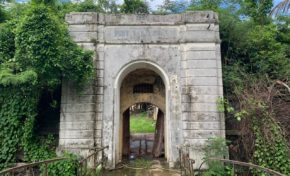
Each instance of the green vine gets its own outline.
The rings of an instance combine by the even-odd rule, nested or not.
[[[0,135],[0,168],[6,167],[9,163],[15,162],[17,152],[22,148],[22,141],[26,137],[23,132],[27,129],[27,123],[36,117],[36,109],[38,101],[38,93],[37,93],[29,88],[21,87],[22,88],[14,87],[0,88],[0,126],[1,130]]]
[[[242,114],[242,118],[246,118],[250,121],[249,127],[252,131],[254,136],[254,146],[253,154],[251,160],[254,163],[263,167],[272,169],[281,173],[288,175],[290,174],[290,161],[288,148],[286,139],[281,128],[275,119],[275,113],[270,110],[269,105],[262,100],[247,98],[243,103],[244,109]],[[253,173],[256,175],[264,175],[261,171],[254,170]]]
[[[19,155],[23,156],[20,160],[26,162],[30,162],[44,160],[57,157],[54,144],[55,139],[51,135],[45,136],[41,136],[36,133],[38,119],[45,117],[40,117],[43,104],[41,101],[41,97],[44,92],[51,92],[56,91],[61,84],[63,80],[69,80],[76,83],[77,86],[83,85],[89,81],[93,74],[92,52],[85,51],[72,41],[69,35],[67,27],[64,22],[55,12],[55,8],[51,5],[46,5],[45,2],[34,2],[27,5],[28,8],[18,17],[0,26],[0,130],[0,170],[9,166],[19,161]],[[49,175],[57,175],[70,176],[75,175],[76,167],[76,156],[69,154],[65,154],[69,159],[51,164],[48,171]],[[52,100],[44,105],[51,104],[55,107],[60,103]]]
[[[286,174],[290,175],[289,170],[290,172],[290,161],[288,153],[288,149],[287,144],[279,126],[276,122],[269,117],[270,116],[265,115],[263,120],[259,120],[255,119],[253,125],[253,129],[255,136],[255,150],[253,156],[254,162],[261,166],[275,170],[280,172]],[[269,134],[266,137],[265,134]]]

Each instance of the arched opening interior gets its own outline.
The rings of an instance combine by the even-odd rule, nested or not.
[[[155,72],[149,69],[136,69],[125,76],[120,87],[120,114],[121,119],[119,135],[121,133],[119,144],[121,148],[120,153],[123,159],[130,157],[153,157],[155,158],[166,157],[166,142],[165,138],[166,134],[165,126],[166,92],[165,86],[161,77]]]

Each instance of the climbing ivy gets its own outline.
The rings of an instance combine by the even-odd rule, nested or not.
[[[271,105],[268,99],[269,96],[261,96],[266,95],[264,91],[262,93],[259,83],[255,82],[256,93],[246,91],[242,93],[244,98],[240,103],[241,107],[242,107],[241,112],[241,118],[248,121],[249,127],[252,132],[254,136],[253,143],[253,152],[251,162],[266,168],[270,168],[281,173],[289,175],[290,167],[290,160],[288,150],[287,142],[284,136],[283,131],[279,125],[274,117],[276,116],[270,107]],[[252,172],[256,175],[264,175],[259,171],[256,170]],[[268,93],[268,88],[263,89]],[[249,134],[248,138],[252,138]],[[251,87],[250,90],[254,90]],[[255,98],[252,96],[256,96]]]
[[[16,153],[22,148],[22,140],[26,137],[23,135],[23,131],[27,130],[28,126],[27,125],[31,119],[34,119],[36,115],[36,110],[38,97],[38,93],[34,92],[28,87],[23,86],[18,87],[9,86],[4,88],[0,86],[0,126],[1,130],[0,135],[0,169],[6,166],[10,163],[15,162],[16,157]]]
[[[13,24],[10,22],[2,25],[0,25],[0,60],[0,64],[3,63],[3,62],[13,58],[15,50],[14,40],[15,36],[13,30]]]
[[[45,1],[36,1],[27,5],[28,8],[16,18],[4,24],[0,28],[0,130],[0,169],[7,167],[12,163],[17,162],[17,155],[23,155],[22,160],[28,162],[43,160],[56,157],[55,149],[53,145],[54,140],[51,135],[44,137],[39,136],[36,132],[36,125],[40,115],[39,112],[41,108],[40,98],[43,92],[54,92],[64,79],[75,83],[79,87],[89,82],[93,74],[92,53],[84,50],[72,41],[69,35],[67,27],[63,21],[56,13],[56,9],[50,2],[48,6]],[[63,175],[67,176],[74,175],[76,166],[75,156],[67,155],[71,159],[64,161],[58,162],[50,166],[48,171],[50,175]]]
[[[268,168],[278,171],[285,174],[289,175],[290,167],[290,161],[288,153],[288,149],[286,141],[281,132],[281,128],[279,126],[276,121],[275,121],[265,114],[266,118],[260,119],[254,119],[253,129],[255,136],[255,150],[253,156],[253,161],[259,165]],[[268,136],[265,136],[265,133],[268,133]]]

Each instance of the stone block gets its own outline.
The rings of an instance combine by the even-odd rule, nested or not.
[[[191,103],[191,111],[196,112],[215,112],[219,111],[217,109],[217,103]]]
[[[215,35],[217,34],[213,31],[187,31],[183,33],[182,32],[180,39],[181,42],[199,42],[197,43],[202,42],[216,42],[218,40],[218,36]]]
[[[86,50],[93,51],[95,51],[95,44],[90,42],[88,43],[77,43],[77,44]]]
[[[94,87],[95,86],[91,85],[93,83],[89,83],[80,90],[78,90],[76,89],[76,85],[72,84],[68,84],[64,83],[63,85],[62,92],[63,98],[65,98],[65,99],[72,96],[72,97],[74,96],[89,95],[93,95],[94,93]],[[66,101],[61,100],[64,102]]]
[[[70,113],[76,112],[74,113],[87,112],[95,112],[95,103],[80,103],[78,104],[62,104],[61,107],[61,111],[64,112],[68,113],[72,112]]]
[[[96,95],[96,101],[94,102],[98,103],[102,103],[104,100],[103,95]]]
[[[187,85],[194,86],[214,86],[218,85],[218,78],[216,77],[203,77],[199,76],[201,77],[193,77],[181,78],[183,79],[187,79]]]
[[[102,121],[103,117],[103,115],[102,111],[97,111],[96,116],[96,121]]]
[[[95,94],[98,95],[103,95],[104,93],[104,87],[102,86],[97,85],[95,88]]]
[[[60,128],[63,130],[91,130],[95,128],[95,122],[93,121],[75,121],[71,122],[73,121],[68,122],[64,121],[60,123]]]
[[[59,143],[59,147],[62,148],[84,148],[93,147],[94,145],[94,141],[93,137],[92,139],[70,139],[60,138]]]
[[[102,110],[103,110],[103,102],[98,102],[95,104],[96,106],[97,111]]]
[[[65,18],[65,20],[68,24],[72,25],[73,24],[97,24],[98,20],[98,14],[93,12],[73,12],[68,14],[67,14]]]
[[[94,121],[96,115],[95,112],[73,112],[67,113],[69,112],[64,113],[66,112],[61,112],[60,119],[60,123],[61,121],[60,125],[63,122],[71,122],[88,121]]]
[[[101,138],[102,136],[102,130],[98,129],[95,129],[95,137],[97,138]]]
[[[98,70],[103,70],[104,68],[104,60],[96,60],[94,64],[95,64],[95,68]]]
[[[209,69],[186,69],[186,77],[217,77],[218,75],[218,73],[216,69],[211,68]]]
[[[214,51],[187,51],[182,54],[185,54],[185,59],[188,60],[216,60],[216,52]]]
[[[218,17],[216,13],[212,11],[189,11],[183,14],[182,13],[185,23],[217,23],[218,21]]]
[[[216,121],[214,122],[184,122],[183,125],[183,129],[188,130],[224,130],[224,125],[219,122],[220,121]]]
[[[206,139],[214,137],[219,136],[221,135],[221,131],[223,130],[184,130],[184,137],[188,139]]]
[[[75,139],[77,141],[79,139],[92,139],[94,135],[94,130],[92,129],[90,130],[61,130],[59,134],[59,138],[62,139]]]
[[[220,113],[216,112],[187,112],[182,114],[182,120],[186,121],[195,122],[217,122],[221,120],[221,116]]]
[[[81,103],[95,103],[96,99],[96,96],[94,95],[80,95],[78,94],[74,96],[72,95],[67,96],[67,99],[63,101],[62,100],[62,104],[66,104]]]
[[[182,102],[185,103],[191,103],[189,102],[196,103],[216,103],[217,101],[221,96],[217,95],[206,95],[197,94],[193,95],[182,95]]]
[[[215,27],[216,25],[212,23],[196,23],[194,24],[188,24],[184,25],[186,26],[186,31],[215,31]]]
[[[99,87],[100,86],[104,86],[104,79],[102,78],[96,78],[95,81],[95,85]]]
[[[102,121],[96,121],[95,124],[95,129],[100,130],[101,132],[102,128]]]
[[[158,26],[118,26],[117,28],[114,26],[110,26],[105,28],[104,38],[106,43],[177,43],[179,40],[179,28],[175,26],[168,26],[164,27]]]
[[[91,42],[93,43],[97,41],[97,32],[70,32],[71,37],[72,37],[75,42]]]
[[[183,45],[183,50],[184,52],[195,51],[216,51],[216,44],[214,43],[204,43],[200,42],[202,43],[191,43],[181,44],[182,47]]]
[[[209,60],[209,59],[207,60],[187,60],[186,63],[186,67],[184,68],[193,69],[216,69],[217,67],[217,63],[215,59]]]
[[[107,25],[173,25],[181,23],[182,19],[182,16],[178,14],[162,15],[139,14],[133,15],[127,14],[123,15],[117,14],[101,14],[103,17],[103,23]]]
[[[96,32],[98,27],[96,24],[83,24],[81,25],[78,24],[74,25],[69,25],[69,28],[68,28],[70,32]]]
[[[191,96],[196,96],[197,94],[204,95],[223,95],[219,93],[222,93],[218,91],[222,88],[222,86],[218,86],[216,82],[216,85],[210,86],[194,85],[189,86],[189,91]]]
[[[104,70],[102,69],[96,69],[96,77],[99,78],[103,78],[104,76]]]

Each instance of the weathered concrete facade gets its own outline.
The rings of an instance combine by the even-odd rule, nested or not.
[[[191,157],[196,160],[198,166],[202,158],[201,148],[209,137],[225,135],[224,119],[222,114],[217,111],[217,99],[223,96],[220,53],[219,29],[217,15],[209,10],[200,12],[190,12],[182,14],[166,15],[124,15],[89,13],[72,13],[66,16],[71,35],[77,43],[85,48],[95,52],[94,62],[96,70],[95,81],[82,92],[77,92],[70,83],[63,83],[60,128],[59,148],[76,152],[84,156],[88,154],[88,148],[96,146],[109,146],[106,152],[111,168],[121,160],[120,136],[119,134],[121,126],[123,109],[120,91],[122,83],[125,77],[137,69],[146,69],[155,72],[163,81],[165,88],[164,100],[158,102],[165,112],[165,155],[171,166],[178,160],[178,146],[185,145],[191,145]]]

